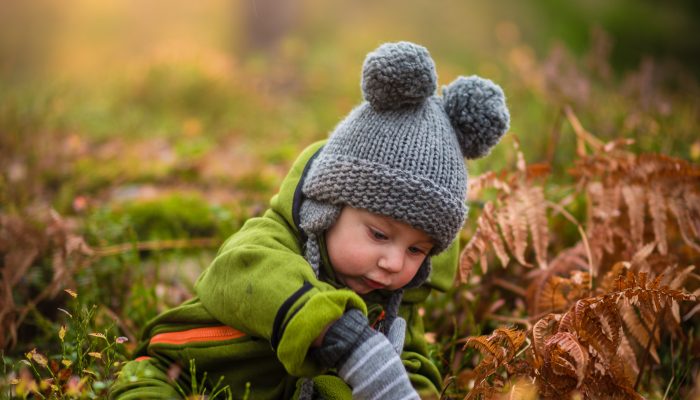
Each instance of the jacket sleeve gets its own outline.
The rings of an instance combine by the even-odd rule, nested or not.
[[[326,326],[340,317],[347,308],[358,308],[366,314],[366,307],[360,296],[349,290],[339,290],[317,279],[311,267],[301,255],[301,250],[295,234],[283,217],[273,210],[268,210],[264,216],[248,220],[241,230],[226,241],[213,261],[196,282],[195,291],[205,308],[219,321],[254,336],[269,340],[280,361],[292,376],[311,376],[322,372],[321,367],[308,356],[310,345]]]
[[[457,266],[459,253],[459,245],[456,240],[446,251],[433,258],[433,271],[428,284],[418,288],[409,290],[404,294],[404,300],[400,309],[400,314],[407,322],[407,329],[404,350],[401,357],[414,387],[423,398],[439,398],[442,387],[442,379],[440,371],[431,358],[425,334],[423,319],[420,314],[420,309],[432,290],[445,291],[453,284]]]

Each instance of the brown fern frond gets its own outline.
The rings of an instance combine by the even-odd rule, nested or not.
[[[558,332],[546,341],[546,352],[550,357],[550,361],[553,371],[558,375],[566,375],[575,377],[577,381],[576,387],[579,387],[585,378],[585,373],[588,367],[589,357],[588,352],[579,342],[574,334],[567,332]]]
[[[648,273],[649,267],[647,260],[652,253],[656,246],[656,242],[652,242],[642,246],[636,246],[638,249],[631,258],[630,263],[630,269],[639,272]]]
[[[484,335],[476,337],[469,337],[466,341],[463,347],[463,351],[470,347],[477,349],[482,355],[495,357],[496,359],[503,357],[505,353],[501,347],[497,346],[489,340],[490,336],[482,336]]]
[[[525,251],[527,247],[527,231],[528,227],[527,220],[525,213],[525,207],[519,195],[506,196],[502,201],[502,204],[497,213],[497,220],[509,249],[517,261],[522,265],[528,266],[530,265],[525,259]]]
[[[610,268],[608,272],[604,275],[600,281],[599,286],[599,290],[604,293],[620,290],[619,282],[618,281],[621,276],[623,277],[626,276],[626,273],[630,266],[630,262],[617,262]]]
[[[645,349],[648,345],[649,349],[649,353],[653,358],[656,363],[660,362],[659,356],[655,346],[654,346],[652,342],[650,346],[650,334],[651,326],[647,327],[641,320],[634,308],[629,304],[623,303],[620,307],[621,316],[624,321],[627,330],[640,348]]]
[[[479,226],[491,245],[504,268],[507,266],[510,260],[506,250],[505,245],[500,235],[495,221],[494,208],[493,203],[489,202],[484,206],[484,210],[479,220]]]
[[[491,188],[495,189],[506,194],[510,193],[512,190],[508,183],[503,178],[504,173],[498,174],[492,171],[490,171],[476,177],[470,177],[468,183],[468,189],[469,199],[480,199],[483,190]]]
[[[619,342],[619,337],[609,336],[602,324],[595,310],[590,306],[595,303],[589,299],[579,300],[574,307],[574,327],[578,336],[581,340],[594,348],[596,352],[606,359],[610,358],[616,353]]]
[[[470,374],[475,383],[465,399],[473,399],[481,396],[489,397],[501,392],[506,382],[503,376],[497,373],[500,367],[505,367],[507,371],[515,372],[524,368],[515,366],[511,368],[509,364],[514,363],[514,358],[525,340],[527,332],[510,328],[498,328],[490,335],[486,336],[470,337],[466,339],[463,349],[476,348],[484,357]]]
[[[622,196],[627,207],[631,239],[634,245],[639,246],[643,243],[644,223],[645,212],[644,205],[646,203],[645,192],[639,185],[626,185],[621,188]]]
[[[458,278],[461,283],[466,283],[474,265],[485,258],[484,255],[488,246],[485,237],[478,228],[460,254],[458,273]],[[486,271],[487,267],[486,263],[482,262],[482,270]]]
[[[557,314],[549,314],[538,321],[533,325],[532,329],[533,347],[537,363],[534,368],[540,368],[539,364],[544,356],[546,342],[553,334],[557,332],[561,315]]]
[[[620,334],[620,345],[618,348],[617,356],[622,362],[624,379],[630,386],[634,383],[639,373],[639,368],[636,354],[627,337],[621,329]]]
[[[621,190],[619,186],[605,187],[597,181],[589,185],[588,191],[592,204],[592,208],[590,215],[593,225],[597,225],[601,224],[608,228],[597,233],[603,235],[598,242],[609,253],[614,253],[614,248],[613,233],[611,229],[612,224],[615,223],[620,215],[620,208]]]
[[[683,241],[689,246],[699,252],[700,252],[700,244],[696,243],[693,238],[696,237],[700,237],[700,234],[696,231],[694,223],[691,219],[683,199],[673,196],[668,199],[668,204],[669,208],[676,219]]]
[[[533,243],[533,247],[538,266],[543,269],[547,268],[547,248],[549,240],[549,236],[548,223],[546,215],[546,203],[542,186],[530,186],[524,187],[518,191],[522,204],[525,209],[526,217]]]
[[[690,219],[691,225],[696,238],[700,238],[700,190],[699,192],[696,187],[694,188],[686,188],[683,193],[683,195],[685,202],[685,207]]]
[[[525,331],[512,328],[497,328],[488,339],[492,342],[501,344],[506,351],[505,357],[508,361],[513,358],[518,350],[524,342],[526,337]]]
[[[662,193],[658,185],[652,185],[647,192],[648,207],[652,220],[652,224],[655,240],[658,245],[659,252],[663,255],[667,254],[668,250],[666,226],[667,228],[667,221],[666,202]]]
[[[691,273],[696,267],[691,265],[679,272],[676,271],[672,274],[660,275],[659,278],[666,278],[666,280],[671,279],[670,281],[665,284],[672,289],[679,289],[683,287],[687,279]]]
[[[528,288],[526,298],[531,315],[535,316],[553,312],[563,312],[578,299],[585,297],[589,294],[589,288],[590,278],[589,273],[577,270],[569,271],[571,278],[566,278],[550,273],[544,273],[532,282]]]
[[[533,317],[539,316],[552,311],[550,306],[551,302],[546,299],[541,299],[544,289],[552,284],[548,281],[554,276],[564,275],[568,274],[572,276],[571,281],[581,293],[568,292],[566,297],[569,304],[582,296],[588,296],[588,287],[590,282],[588,274],[580,276],[576,274],[589,270],[585,248],[581,242],[578,245],[561,251],[549,264],[549,267],[545,270],[533,270],[531,274],[534,277],[528,287],[526,293],[526,299],[529,314]]]
[[[539,290],[536,300],[536,309],[538,313],[547,312],[559,312],[563,311],[568,307],[569,303],[565,293],[570,292],[571,285],[569,280],[558,276],[551,276]]]
[[[618,348],[621,340],[620,332],[622,331],[622,325],[623,323],[619,314],[615,298],[612,294],[611,296],[603,298],[603,301],[596,304],[594,310],[598,320],[603,330],[605,337],[609,339],[613,347]]]

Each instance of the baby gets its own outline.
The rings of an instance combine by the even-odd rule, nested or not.
[[[419,307],[433,289],[444,290],[451,285],[456,268],[458,248],[455,240],[466,216],[467,176],[463,158],[484,157],[508,129],[509,115],[502,90],[491,81],[477,77],[460,77],[443,89],[442,98],[435,95],[437,78],[433,61],[425,48],[408,42],[386,43],[367,56],[362,73],[363,101],[335,129],[328,140],[311,145],[300,155],[263,216],[251,219],[224,243],[215,259],[196,281],[194,298],[156,317],[145,328],[137,359],[126,364],[112,390],[112,397],[121,399],[172,398],[187,394],[193,379],[200,381],[206,371],[209,389],[219,382],[239,398],[249,389],[250,399],[304,398],[330,398],[405,399],[439,395],[442,381],[439,371],[429,357]],[[190,362],[194,362],[197,378],[188,374]]]

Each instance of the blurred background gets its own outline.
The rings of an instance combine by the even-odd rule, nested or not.
[[[574,140],[560,110],[569,105],[587,129],[606,140],[621,137],[634,138],[639,151],[657,151],[691,160],[700,159],[700,142],[697,137],[700,48],[695,21],[700,17],[700,4],[692,0],[654,1],[650,0],[503,2],[445,1],[436,5],[419,1],[221,0],[199,1],[77,1],[38,0],[0,3],[0,192],[4,207],[41,201],[65,213],[93,201],[153,192],[172,184],[193,184],[209,186],[213,196],[267,197],[297,152],[312,141],[325,137],[361,98],[359,79],[363,56],[384,41],[409,40],[427,46],[436,62],[440,84],[446,84],[459,75],[479,74],[500,83],[507,94],[512,116],[512,132],[519,137],[528,160],[558,163],[569,161]],[[493,157],[470,165],[473,173],[504,166],[508,152],[497,150]],[[124,187],[126,182],[160,183],[155,187]]]
[[[513,138],[518,137],[527,161],[551,163],[555,179],[562,177],[574,154],[575,138],[562,110],[569,106],[587,130],[605,141],[629,137],[638,152],[657,152],[696,162],[700,159],[699,112],[700,41],[696,40],[700,3],[692,0],[636,0],[512,1],[490,2],[449,0],[429,4],[423,1],[215,0],[194,2],[182,0],[76,0],[68,4],[55,0],[0,2],[0,212],[29,220],[45,220],[46,209],[75,220],[75,228],[95,247],[133,240],[225,236],[263,208],[298,152],[310,143],[325,137],[361,98],[360,73],[364,55],[386,41],[410,40],[428,47],[435,61],[441,85],[460,75],[479,74],[504,86],[512,116],[511,132],[489,157],[469,164],[471,175],[514,165]]]
[[[693,0],[542,0],[538,2],[453,0],[434,2],[411,0],[366,1],[312,0],[72,0],[0,1],[0,253],[5,253],[0,308],[0,344],[17,352],[56,346],[57,308],[69,300],[61,289],[77,287],[82,305],[99,305],[95,327],[109,326],[134,341],[139,328],[156,313],[189,297],[194,279],[210,261],[217,246],[247,218],[261,212],[300,150],[326,135],[361,100],[360,73],[364,56],[385,41],[409,40],[426,46],[435,60],[440,84],[447,84],[460,75],[477,74],[500,83],[506,93],[512,117],[511,132],[489,157],[468,164],[472,177],[489,170],[514,169],[516,136],[528,163],[550,163],[553,181],[564,180],[575,155],[576,139],[564,109],[570,109],[585,129],[602,140],[633,139],[636,152],[657,152],[696,163],[700,160],[699,109],[700,42],[697,38],[700,2]],[[556,233],[577,240],[576,229]]]

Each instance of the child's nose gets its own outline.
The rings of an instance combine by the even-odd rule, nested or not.
[[[405,255],[404,252],[398,249],[392,249],[386,252],[379,263],[379,267],[387,271],[394,273],[400,272],[403,268]]]

